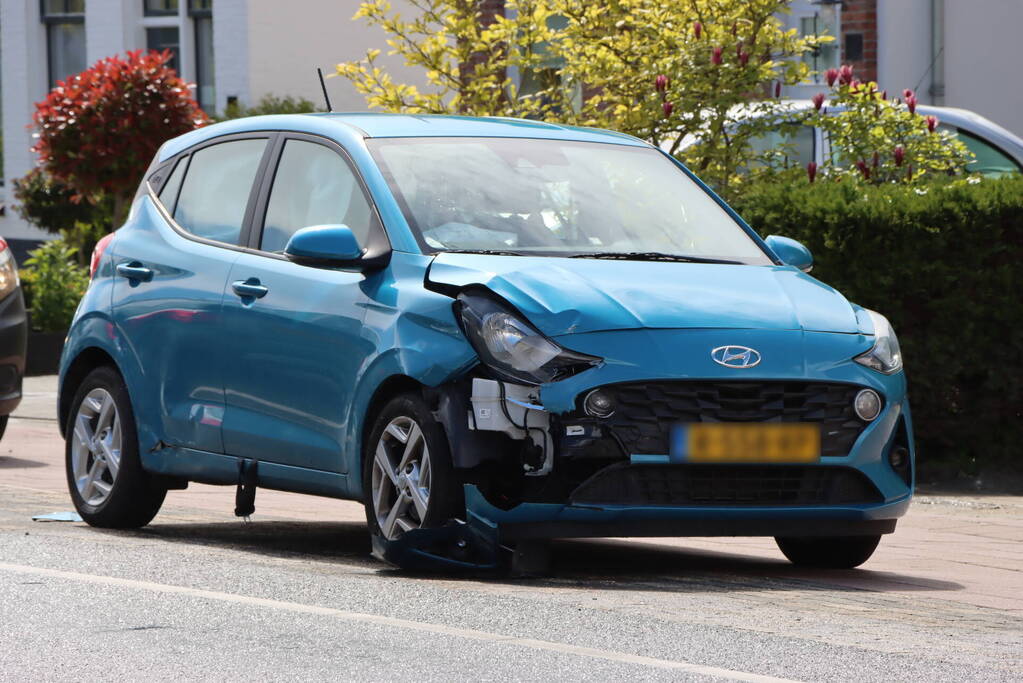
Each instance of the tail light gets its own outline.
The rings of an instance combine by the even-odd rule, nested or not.
[[[114,233],[109,233],[98,241],[93,250],[90,263],[90,278],[94,277],[99,265],[101,259],[106,248],[114,237]]]

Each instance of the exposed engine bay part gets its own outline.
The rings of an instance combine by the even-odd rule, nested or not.
[[[550,415],[539,402],[539,388],[474,377],[472,381],[471,409],[468,413],[469,430],[503,433],[515,440],[523,442],[523,471],[528,476],[544,476],[552,471],[554,459],[554,442],[550,432]]]

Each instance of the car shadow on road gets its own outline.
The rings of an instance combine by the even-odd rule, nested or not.
[[[748,590],[785,591],[791,590],[866,591],[878,592],[955,591],[965,588],[961,584],[902,573],[864,568],[853,570],[822,570],[795,567],[782,559],[614,539],[554,541],[551,546],[551,571],[541,579],[519,579],[501,575],[443,575],[447,579],[509,583],[536,582],[552,588],[576,588],[583,585],[589,590],[639,590],[699,592]],[[365,524],[352,522],[321,523],[276,521],[219,523],[157,523],[136,531],[107,531],[102,533],[124,534],[176,543],[222,547],[273,557],[301,558],[309,562],[330,564],[339,560],[381,573],[426,580],[437,576],[402,571],[384,565],[372,558]]]
[[[8,456],[0,456],[0,469],[16,469],[46,467],[50,464],[46,462]]]

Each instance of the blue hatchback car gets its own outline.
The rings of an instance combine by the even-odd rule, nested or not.
[[[915,456],[900,348],[889,322],[806,274],[813,262],[807,249],[786,237],[761,238],[687,169],[658,149],[624,134],[519,120],[370,114],[324,114],[245,118],[196,130],[164,144],[140,185],[126,224],[96,247],[92,279],[69,334],[61,364],[59,417],[67,445],[67,475],[71,497],[84,520],[97,527],[139,527],[153,520],[168,491],[196,482],[237,486],[237,515],[253,512],[257,486],[363,501],[376,555],[403,566],[492,566],[502,549],[554,537],[748,535],[774,536],[786,557],[799,564],[848,568],[864,562],[910,504]]]

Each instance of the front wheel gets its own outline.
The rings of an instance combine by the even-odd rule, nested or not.
[[[143,469],[139,458],[137,434],[128,392],[120,375],[110,367],[101,367],[92,371],[81,384],[73,400],[66,428],[66,473],[70,494],[76,508],[84,521],[93,526],[111,528],[137,528],[149,523],[161,507],[167,490],[154,482],[151,476]]]
[[[392,399],[378,415],[364,448],[363,463],[364,502],[370,534],[392,541],[399,539],[404,533],[420,528],[438,527],[459,513],[463,498],[453,472],[448,444],[443,428],[422,398],[414,394],[405,394]]]
[[[841,569],[850,569],[861,565],[871,557],[881,539],[880,535],[865,536],[835,537],[818,538],[776,537],[776,542],[780,550],[793,564],[800,566]]]

